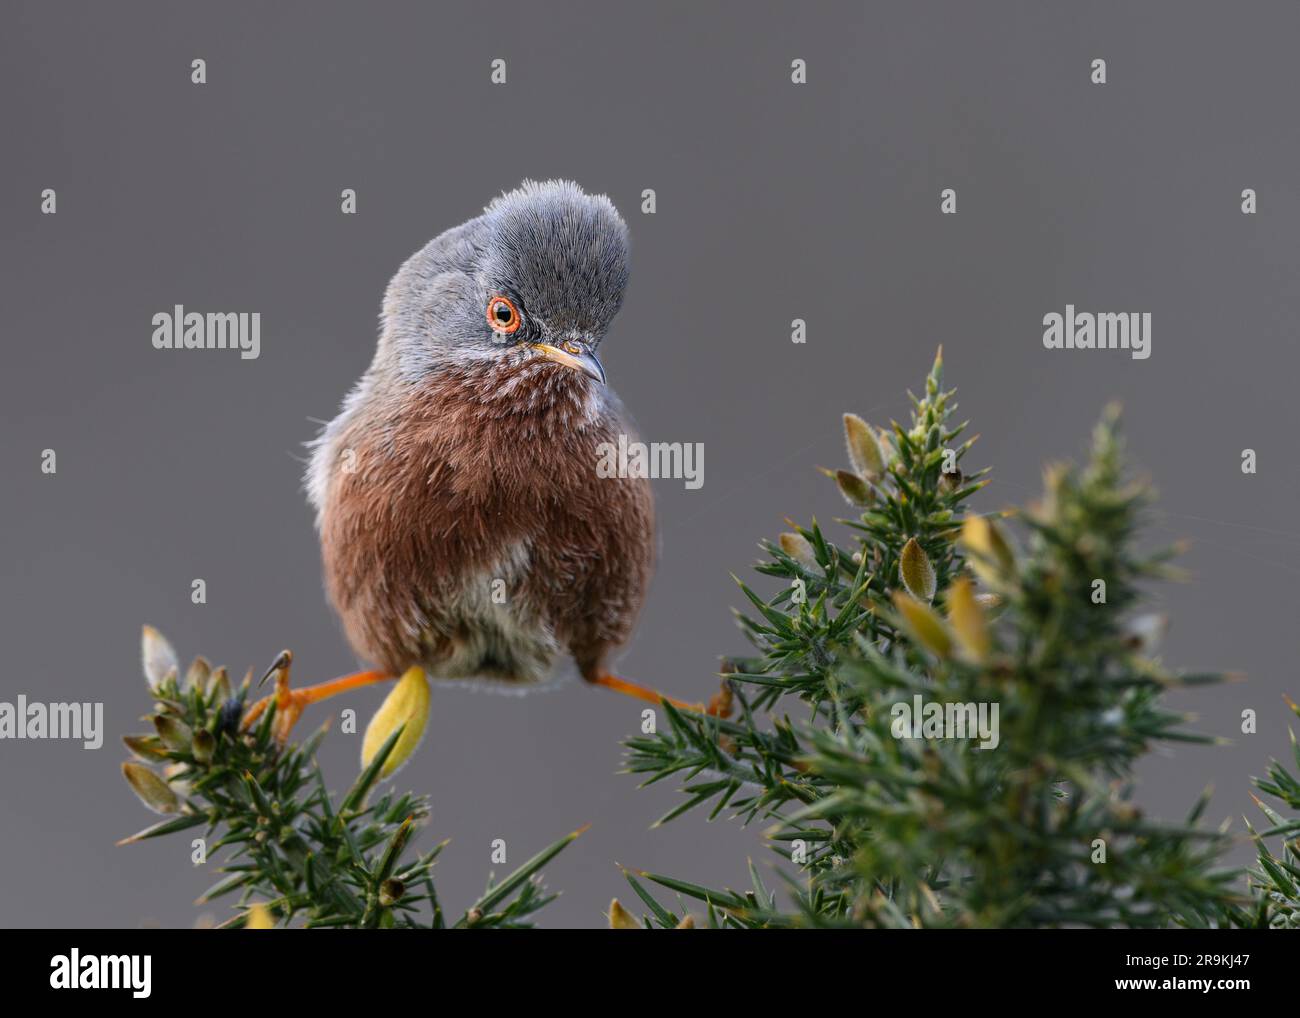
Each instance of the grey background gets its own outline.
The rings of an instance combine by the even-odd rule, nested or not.
[[[300,682],[336,676],[355,663],[321,594],[317,544],[294,457],[370,360],[382,287],[404,257],[524,177],[568,176],[613,198],[631,222],[634,250],[630,296],[601,356],[647,440],[705,443],[705,487],[657,482],[663,549],[655,586],[622,671],[678,695],[706,695],[718,655],[744,649],[730,612],[758,540],[783,530],[782,517],[832,519],[844,506],[813,465],[842,463],[838,413],[851,408],[880,423],[902,414],[939,341],[996,480],[981,504],[989,509],[1036,493],[1043,461],[1078,454],[1103,403],[1124,400],[1133,453],[1158,481],[1163,499],[1151,540],[1191,537],[1193,582],[1158,591],[1174,622],[1164,655],[1173,666],[1242,669],[1250,681],[1181,698],[1208,731],[1234,736],[1243,707],[1258,709],[1260,731],[1229,746],[1153,756],[1142,769],[1141,796],[1158,814],[1177,819],[1204,785],[1215,784],[1214,819],[1249,811],[1248,777],[1288,750],[1282,692],[1300,693],[1293,671],[1299,543],[1293,421],[1299,138],[1294,128],[1300,12],[1293,4],[1024,4],[504,4],[5,4],[0,35],[0,278],[3,282],[0,699],[104,700],[108,738],[98,753],[65,743],[0,742],[0,923],[9,926],[193,925],[210,872],[192,872],[186,838],[115,849],[112,841],[149,821],[119,779],[120,744],[147,702],[137,663],[140,623],[158,625],[186,657],[199,651],[241,673],[291,646]],[[438,691],[426,743],[399,780],[434,797],[433,838],[454,838],[438,868],[445,903],[459,910],[484,884],[491,839],[506,838],[512,864],[586,821],[593,829],[546,870],[561,899],[542,916],[546,926],[597,925],[612,895],[628,896],[616,862],[726,885],[744,882],[746,854],[766,860],[755,833],[693,817],[648,831],[677,795],[615,773],[639,705],[601,691],[571,686],[523,699]],[[262,356],[153,350],[150,317],[173,306],[263,313]],[[1043,350],[1040,319],[1070,301],[1083,310],[1152,312],[1154,356]],[[332,735],[322,753],[333,786],[355,775],[359,736]],[[489,60],[508,59],[509,84],[489,85]],[[341,188],[358,189],[359,215],[339,214]],[[939,215],[942,188],[958,189],[959,214]],[[1239,213],[1242,188],[1259,191],[1259,215]],[[44,187],[58,189],[58,215],[38,214]],[[658,190],[658,215],[638,213],[643,187]],[[807,345],[788,342],[792,317],[809,321]],[[1089,84],[1092,58],[1108,60],[1109,84]],[[189,83],[192,58],[208,60],[208,85]],[[789,84],[794,57],[808,60],[808,85]],[[1240,473],[1242,448],[1258,450],[1259,474]],[[190,604],[192,578],[208,581],[208,604]],[[57,450],[58,475],[39,472],[43,448]],[[347,701],[368,717],[382,690]]]

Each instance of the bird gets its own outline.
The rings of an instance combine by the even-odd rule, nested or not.
[[[629,273],[629,230],[611,199],[564,180],[527,181],[491,201],[480,214],[440,234],[404,262],[386,287],[374,360],[312,445],[305,483],[319,532],[325,587],[353,651],[371,668],[299,690],[289,687],[290,654],[283,651],[264,677],[276,676],[276,690],[249,709],[246,726],[276,702],[275,731],[283,739],[308,704],[421,667],[430,678],[516,691],[541,688],[574,671],[589,684],[692,711],[719,713],[722,703],[688,704],[611,673],[611,659],[632,633],[650,581],[656,553],[653,491],[645,477],[607,477],[596,469],[602,448],[636,432],[596,353],[623,304]]]

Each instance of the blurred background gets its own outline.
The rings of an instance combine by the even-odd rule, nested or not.
[[[746,649],[733,621],[735,584],[786,517],[829,522],[846,508],[815,466],[843,464],[840,412],[852,409],[878,425],[903,415],[939,344],[979,443],[967,464],[996,467],[981,508],[1019,503],[1036,494],[1044,461],[1078,455],[1103,404],[1123,401],[1132,453],[1161,489],[1150,542],[1189,538],[1191,582],[1155,592],[1173,622],[1163,656],[1174,668],[1243,670],[1249,681],[1178,696],[1202,730],[1233,738],[1232,745],[1154,754],[1141,769],[1141,800],[1158,815],[1179,820],[1205,785],[1215,785],[1211,820],[1252,812],[1248,779],[1288,749],[1283,693],[1300,694],[1293,666],[1300,555],[1294,425],[1300,137],[1294,129],[1300,8],[1291,3],[674,3],[622,10],[607,4],[13,3],[0,16],[0,284],[3,288],[0,457],[0,698],[105,702],[105,745],[0,741],[0,923],[9,926],[193,926],[195,898],[216,876],[190,866],[188,837],[113,847],[150,820],[119,778],[120,741],[149,703],[138,666],[140,624],[160,627],[186,660],[198,652],[240,675],[292,647],[298,683],[334,677],[355,665],[322,593],[316,533],[301,488],[303,446],[371,360],[382,288],[403,258],[525,177],[569,177],[614,199],[631,225],[634,263],[628,300],[600,354],[647,441],[704,443],[704,487],[655,481],[663,543],[656,582],[621,671],[679,696],[708,696],[719,656]],[[747,884],[746,856],[770,864],[757,832],[693,815],[651,830],[678,795],[620,774],[620,739],[638,728],[638,703],[573,685],[522,699],[437,689],[426,744],[397,779],[434,800],[427,842],[452,837],[436,871],[446,908],[459,912],[486,883],[492,839],[505,838],[511,866],[584,822],[593,828],[545,870],[560,899],[540,916],[544,926],[599,926],[611,896],[628,894],[616,863],[720,885]],[[261,356],[153,350],[151,317],[172,308],[262,313]],[[1070,303],[1080,310],[1152,313],[1153,355],[1043,349],[1041,317]],[[332,787],[355,776],[360,737],[333,733],[321,754]],[[367,718],[385,692],[375,688],[342,703]],[[1259,712],[1258,735],[1239,734],[1244,708]],[[340,214],[341,189],[356,189],[358,214]],[[956,189],[958,214],[939,214],[942,189]],[[1258,215],[1240,213],[1242,189],[1258,192]],[[490,84],[490,61],[507,60],[507,84]],[[39,213],[43,189],[57,190],[57,215]],[[1257,450],[1258,474],[1241,473],[1242,449]],[[807,320],[807,344],[790,343],[793,318]],[[192,579],[207,581],[207,604],[190,603]],[[1090,83],[1093,59],[1107,60],[1107,84]],[[190,83],[193,59],[207,61],[207,84]],[[807,61],[807,84],[790,83],[793,59]],[[657,214],[640,214],[644,188],[656,190]],[[43,449],[57,451],[57,474],[40,472]]]

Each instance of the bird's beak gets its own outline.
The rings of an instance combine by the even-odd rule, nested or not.
[[[586,344],[574,341],[566,341],[559,346],[542,343],[532,344],[532,348],[538,352],[542,357],[583,373],[603,384],[607,381],[603,367],[593,351]]]

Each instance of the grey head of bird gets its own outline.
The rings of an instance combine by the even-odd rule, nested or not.
[[[606,375],[595,352],[622,305],[629,273],[629,241],[627,225],[606,195],[590,195],[573,182],[554,180],[543,182],[528,181],[492,201],[478,217],[443,233],[406,261],[390,283],[384,302],[377,365],[393,367],[404,380],[417,382],[439,372],[492,365],[561,365],[602,386]]]

